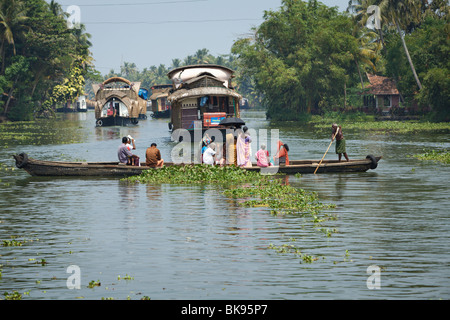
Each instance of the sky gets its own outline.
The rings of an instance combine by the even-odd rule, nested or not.
[[[250,34],[252,28],[263,22],[263,15],[266,10],[278,10],[282,0],[128,0],[58,0],[65,12],[71,6],[77,6],[79,10],[79,19],[86,27],[86,32],[91,34],[92,52],[96,69],[103,75],[107,74],[111,70],[118,72],[123,62],[134,62],[139,70],[163,64],[168,68],[172,65],[172,60],[177,58],[182,60],[189,55],[193,55],[199,49],[207,48],[210,54],[217,56],[224,54],[229,54],[234,41]],[[348,0],[320,0],[326,5],[332,7],[337,6],[339,11],[345,11],[348,5]]]

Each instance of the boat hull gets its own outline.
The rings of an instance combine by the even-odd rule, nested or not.
[[[144,170],[156,170],[146,166],[132,166],[116,163],[118,162],[65,162],[36,160],[28,157],[24,152],[13,156],[16,162],[16,166],[24,170],[33,176],[69,176],[90,177],[94,176],[101,177],[127,177],[141,174]],[[330,160],[326,160],[322,162],[316,173],[334,173],[357,172],[364,172],[370,169],[375,169],[381,157],[368,156],[366,159],[346,161],[341,162]],[[261,168],[255,165],[244,169],[269,174],[307,174],[314,173],[319,163],[317,160],[293,160],[289,166],[274,166],[266,168]],[[164,164],[167,166],[177,165],[169,162]]]
[[[98,118],[96,121],[96,125],[97,127],[108,126],[123,126],[134,125],[138,124],[139,119],[135,118],[123,117],[118,116],[114,117],[115,116],[108,116],[110,117],[106,117]]]

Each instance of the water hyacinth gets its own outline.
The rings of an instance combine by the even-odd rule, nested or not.
[[[218,166],[210,166],[202,164],[194,164],[196,165],[173,166],[168,166],[158,169],[144,171],[141,175],[132,177],[125,179],[130,182],[147,183],[159,183],[196,184],[209,183],[224,184],[255,181],[265,178],[259,174],[260,173],[247,171],[241,168],[233,166],[226,166],[222,167]]]
[[[445,164],[450,164],[450,153],[446,150],[429,150],[431,151],[426,151],[422,154],[420,154],[414,155],[414,157],[420,160],[422,160],[438,162]]]

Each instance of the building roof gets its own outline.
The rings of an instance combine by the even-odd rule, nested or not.
[[[376,75],[368,74],[367,72],[367,76],[369,80],[370,84],[367,88],[369,94],[380,95],[399,95],[399,92],[396,87],[395,82],[390,78]]]

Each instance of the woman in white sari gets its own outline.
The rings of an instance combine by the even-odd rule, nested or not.
[[[247,132],[248,128],[244,125],[242,132],[240,132],[237,138],[236,148],[237,150],[237,165],[241,167],[250,167],[252,166],[251,159],[251,142],[252,140],[250,136]]]

